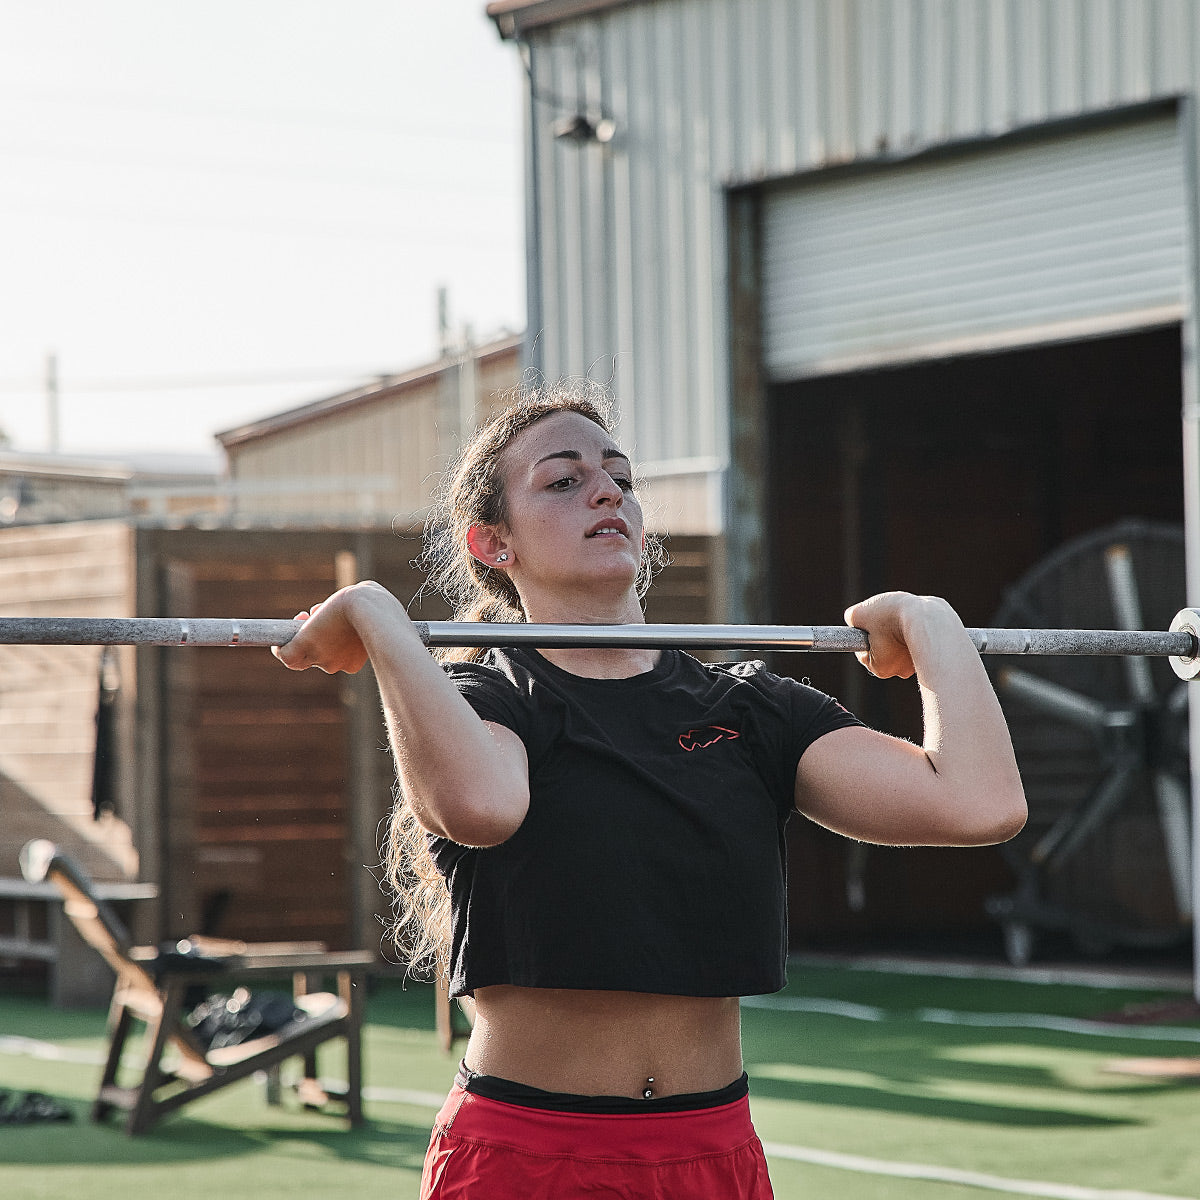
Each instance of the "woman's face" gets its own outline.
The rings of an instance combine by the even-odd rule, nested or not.
[[[510,556],[503,564],[523,598],[527,613],[561,601],[593,603],[635,598],[643,544],[643,514],[633,488],[631,463],[605,430],[579,413],[564,412],[541,419],[514,438],[502,455],[501,470],[504,484],[506,523],[495,531],[497,552]]]

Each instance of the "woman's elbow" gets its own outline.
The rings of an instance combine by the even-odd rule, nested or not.
[[[523,822],[528,809],[529,798],[527,789],[514,788],[509,794],[499,794],[494,791],[478,796],[458,796],[435,820],[431,820],[427,826],[430,832],[462,845],[483,848],[499,845],[512,837]]]
[[[960,844],[978,846],[994,845],[1009,841],[1022,831],[1027,821],[1028,809],[1023,789],[1019,784],[1014,788],[1010,787],[1000,791],[991,791],[966,808],[972,815],[961,835],[963,839]]]
[[[1006,842],[1017,836],[1025,827],[1028,817],[1028,807],[1026,798],[1022,787],[1018,786],[1010,798],[1007,812],[1006,821],[1001,830],[1001,836],[997,838],[997,842]]]

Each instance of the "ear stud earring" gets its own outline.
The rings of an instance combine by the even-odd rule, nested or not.
[[[501,553],[497,558],[497,562],[506,562],[509,557],[507,553]]]

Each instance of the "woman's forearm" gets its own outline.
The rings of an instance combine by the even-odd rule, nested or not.
[[[1014,832],[1024,823],[1026,809],[1022,785],[1005,717],[978,653],[953,610],[940,599],[914,598],[917,602],[902,619],[905,641],[913,662],[921,695],[924,718],[923,750],[941,782],[950,785],[960,804],[985,808],[991,813],[1011,810]]]
[[[507,839],[522,822],[528,802],[527,768],[522,745],[511,732],[487,725],[478,717],[426,649],[399,601],[379,585],[361,584],[346,595],[346,617],[361,640],[374,669],[400,785],[419,822],[429,830],[465,844],[490,845]]]
[[[1025,798],[1006,723],[977,652],[953,609],[941,599],[885,592],[847,610],[847,622],[868,632],[870,651],[857,655],[867,668],[881,678],[917,676],[924,709],[924,733],[921,747],[866,728],[843,729],[827,734],[805,752],[797,772],[796,807],[824,825],[855,838],[888,844],[977,845],[1007,840],[1020,830],[1026,818]]]

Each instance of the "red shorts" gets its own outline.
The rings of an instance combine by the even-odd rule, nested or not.
[[[421,1200],[572,1200],[576,1197],[619,1200],[770,1200],[773,1196],[762,1146],[752,1126],[747,1098],[714,1107],[675,1112],[636,1114],[587,1114],[553,1111],[502,1102],[466,1092],[455,1084],[436,1120],[422,1176]]]

